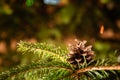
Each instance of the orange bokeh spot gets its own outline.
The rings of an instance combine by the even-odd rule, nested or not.
[[[100,34],[103,34],[104,32],[104,28],[103,24],[100,28]]]

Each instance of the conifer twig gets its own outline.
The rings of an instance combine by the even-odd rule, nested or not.
[[[120,70],[120,65],[116,66],[101,66],[93,67],[89,67],[77,70],[75,74],[82,73],[95,70]]]
[[[100,70],[120,70],[120,65],[116,65],[118,66],[93,66],[80,69],[77,70],[70,75],[68,76],[75,76],[76,74],[83,73],[90,71],[94,71],[97,70],[95,71]],[[66,77],[68,77],[67,75]]]

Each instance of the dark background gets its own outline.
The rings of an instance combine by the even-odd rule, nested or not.
[[[45,5],[44,0],[35,0],[34,4],[32,6],[26,5],[26,0],[0,0],[0,71],[1,71],[19,64],[22,64],[27,62],[27,60],[32,59],[31,55],[22,55],[20,54],[16,51],[17,47],[17,43],[21,40],[31,42],[33,43],[38,42],[46,42],[50,43],[67,45],[67,44],[72,42],[75,38],[82,40],[87,40],[89,44],[92,44],[95,51],[96,55],[100,55],[99,59],[102,55],[102,59],[103,58],[109,55],[109,54],[114,57],[113,53],[116,53],[117,59],[119,63],[120,61],[120,1],[118,0],[59,0],[59,2],[55,4],[51,4],[50,2],[46,4]],[[102,25],[104,26],[104,30],[102,34],[100,34],[101,27]]]

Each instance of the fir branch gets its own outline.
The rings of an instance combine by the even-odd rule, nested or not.
[[[28,65],[18,66],[17,68],[13,68],[7,71],[0,74],[0,80],[10,79],[14,80],[18,79],[23,80],[23,79],[28,80],[36,80],[40,79],[45,80],[77,80],[81,79],[85,80],[98,79],[96,80],[107,78],[109,77],[112,72],[113,75],[114,73],[116,77],[118,77],[115,71],[118,70],[120,70],[120,65],[115,65],[117,64],[113,62],[109,59],[96,60],[91,56],[93,56],[93,52],[91,51],[91,47],[86,47],[84,46],[85,42],[80,42],[78,45],[80,46],[73,46],[73,51],[71,55],[72,57],[68,59],[70,59],[69,62],[67,60],[68,57],[66,56],[67,52],[67,50],[64,50],[60,48],[55,47],[55,46],[43,43],[39,43],[33,44],[21,41],[18,44],[18,51],[24,53],[32,53],[37,54],[40,56],[38,61],[36,62],[34,62]],[[78,67],[73,65],[69,63],[70,62],[74,61],[72,60],[78,61],[82,60],[82,61],[80,65],[84,67]],[[77,50],[77,53],[81,53],[78,55],[76,56],[77,55],[73,56],[75,55]],[[84,54],[85,55],[81,55],[84,52],[85,52]],[[88,53],[86,53],[86,51],[87,50]],[[81,48],[76,48],[79,47]],[[80,58],[82,59],[78,59],[79,58]],[[82,49],[83,51],[81,51]]]
[[[93,80],[95,79],[96,80],[96,79],[99,80],[99,77],[104,78],[109,76],[109,72],[106,72],[106,71],[109,71],[112,72],[114,74],[118,77],[116,74],[115,70],[120,70],[120,65],[117,65],[117,66],[91,66],[91,67],[81,68],[81,69],[76,70],[72,72],[70,75],[67,75],[65,77],[69,77],[69,76],[75,77],[76,76],[76,77],[79,77],[79,79],[88,77],[87,79],[89,80],[88,78],[89,78],[88,75],[91,75],[94,79]],[[100,73],[98,71],[102,72],[102,73]],[[96,75],[92,74],[95,73]],[[92,73],[91,73],[92,72]],[[77,76],[78,75],[78,76]],[[63,79],[63,78],[62,78]],[[91,80],[91,79],[90,80]]]
[[[44,57],[42,58],[49,56],[53,56],[51,57],[55,59],[53,60],[58,60],[58,59],[63,62],[66,62],[67,64],[66,57],[67,59],[66,53],[67,55],[67,51],[66,50],[62,50],[60,47],[56,47],[52,45],[49,44],[49,45],[45,43],[38,43],[34,44],[21,41],[20,42],[19,44],[18,42],[18,51],[24,53],[30,53],[39,54],[37,55]]]
[[[75,74],[82,73],[90,71],[99,70],[120,70],[120,65],[118,66],[98,66],[96,67],[92,66],[94,67],[89,67],[77,70]]]
[[[44,69],[42,70],[49,69],[59,69],[57,70],[63,69],[67,71],[73,71],[69,68],[68,68],[61,66],[56,66],[52,64],[51,66],[50,64],[46,65],[38,63],[33,63],[29,65],[27,65],[19,66],[15,68],[13,68],[7,71],[1,73],[0,76],[0,80],[4,80],[8,78],[9,77],[15,76],[19,74],[30,72],[35,71],[33,70],[37,71],[41,70]],[[44,72],[43,74],[45,74]],[[47,71],[47,73],[48,73],[48,72]],[[42,74],[41,73],[41,75],[42,75]]]

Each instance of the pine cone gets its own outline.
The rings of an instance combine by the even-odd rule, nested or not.
[[[71,45],[70,46],[70,51],[69,55],[68,53],[69,57],[67,60],[68,62],[76,67],[78,67],[78,64],[82,64],[81,65],[84,63],[85,59],[88,64],[92,59],[93,61],[94,53],[91,49],[93,47],[90,45],[86,47],[85,45],[87,41],[86,40],[82,41],[75,40],[75,43]]]

